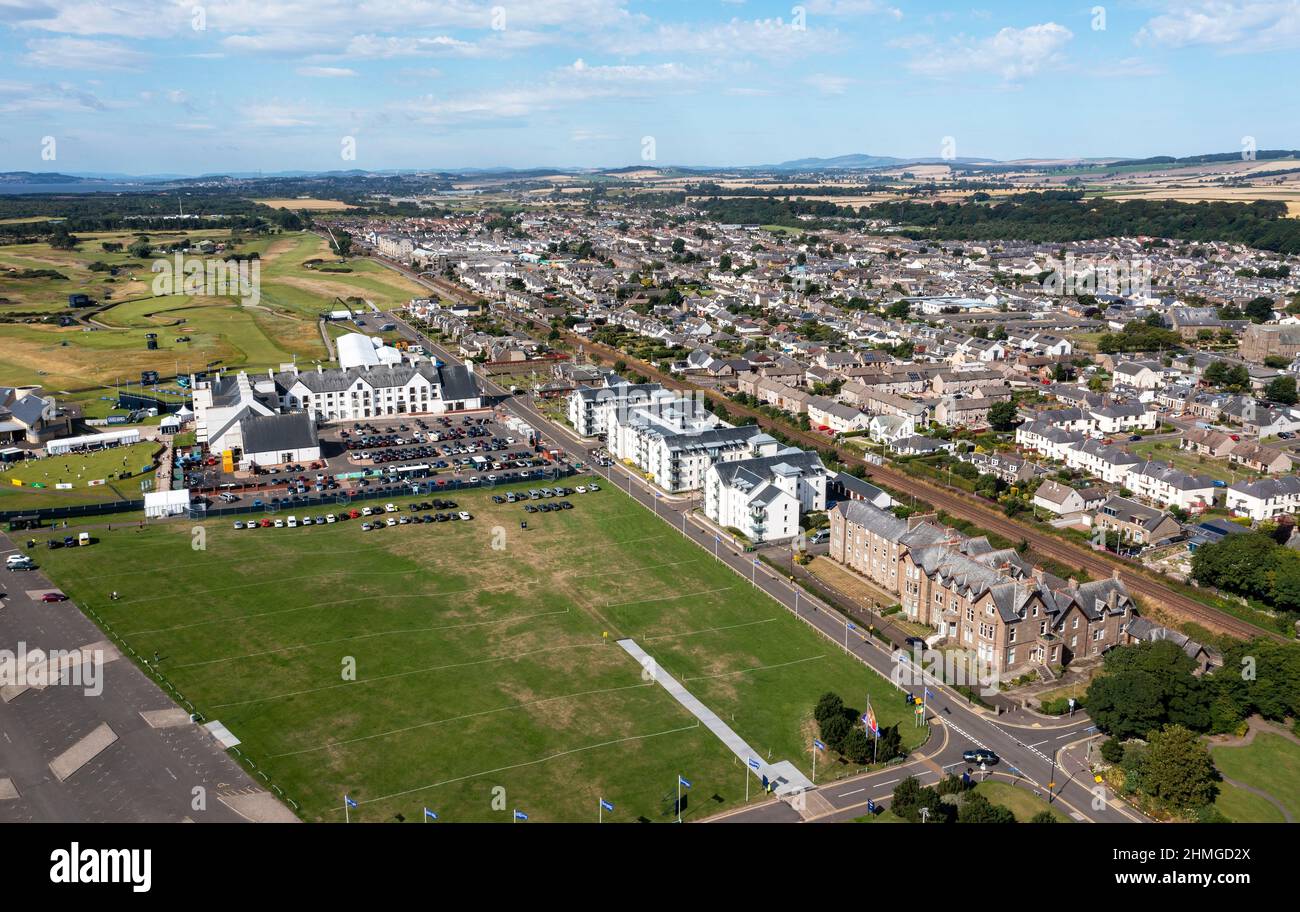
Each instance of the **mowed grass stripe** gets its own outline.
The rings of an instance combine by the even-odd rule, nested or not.
[[[93,548],[49,552],[44,567],[76,601],[90,604],[144,657],[160,652],[160,669],[209,719],[220,718],[243,742],[241,750],[314,821],[337,818],[343,790],[365,800],[360,819],[419,819],[420,801],[435,802],[446,820],[508,820],[488,792],[499,787],[537,820],[594,820],[594,794],[616,802],[621,819],[670,820],[664,801],[678,771],[697,783],[690,814],[723,809],[744,799],[745,771],[707,729],[678,730],[695,722],[660,686],[645,686],[641,667],[601,633],[633,635],[757,750],[810,769],[807,746],[812,709],[821,693],[834,689],[856,708],[868,695],[885,725],[902,718],[898,689],[848,656],[618,490],[601,491],[572,498],[575,510],[527,516],[529,529],[519,531],[520,506],[491,503],[492,491],[451,494],[477,518],[471,523],[410,525],[363,534],[357,521],[291,530],[234,531],[226,520],[207,521],[207,554],[190,551],[190,522],[107,531]],[[491,551],[491,529],[506,529],[505,550]],[[355,662],[356,682],[341,679],[345,662]],[[924,734],[904,725],[904,740],[917,744]],[[126,597],[114,603],[105,596],[115,587]],[[829,761],[818,777],[841,771]],[[660,731],[676,734],[624,741]]]

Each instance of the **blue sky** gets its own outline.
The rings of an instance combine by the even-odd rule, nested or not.
[[[621,166],[641,163],[646,149],[660,165],[756,164],[859,152],[904,156],[938,156],[950,136],[958,156],[1014,158],[1201,153],[1238,150],[1247,135],[1261,148],[1300,148],[1300,0],[1146,0],[1139,2],[918,3],[905,0],[421,0],[0,0],[0,170],[149,173],[304,169]],[[54,138],[55,160],[41,159],[44,137]],[[355,159],[344,159],[345,136],[354,139]]]

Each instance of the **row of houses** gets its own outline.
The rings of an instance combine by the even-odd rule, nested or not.
[[[1125,642],[1125,626],[1135,618],[1135,604],[1117,573],[1112,579],[1081,583],[1045,574],[1012,549],[995,549],[985,537],[969,538],[922,517],[901,518],[863,502],[839,502],[830,512],[830,557],[898,598],[907,619],[936,629],[935,645],[948,644],[970,650],[1000,679],[1006,680],[1036,669],[1100,656],[1105,650]]]

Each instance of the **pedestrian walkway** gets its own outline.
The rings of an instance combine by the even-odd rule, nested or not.
[[[789,761],[768,763],[720,718],[672,677],[632,639],[622,639],[617,643],[644,668],[652,670],[656,681],[708,728],[758,777],[766,776],[772,782],[776,783],[776,795],[787,795],[813,788],[813,783]]]

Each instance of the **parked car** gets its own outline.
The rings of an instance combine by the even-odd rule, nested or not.
[[[40,600],[46,603],[54,603],[67,601],[68,597],[63,593],[56,591],[50,591],[43,594]]]

